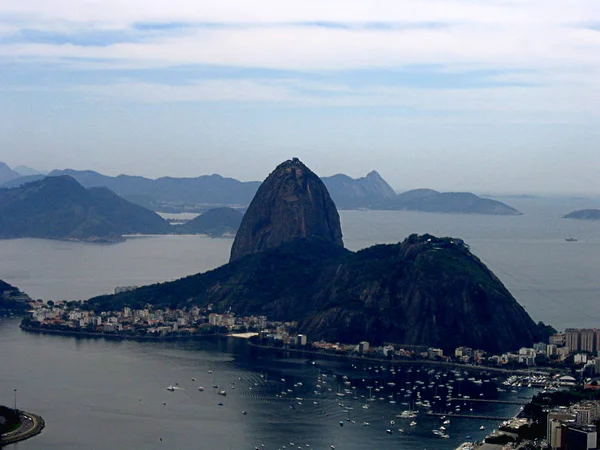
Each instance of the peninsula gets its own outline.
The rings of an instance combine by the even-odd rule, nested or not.
[[[263,183],[276,190],[259,189],[233,246],[231,262],[217,269],[171,282],[152,285],[126,292],[89,299],[86,307],[97,312],[119,310],[126,306],[138,309],[147,304],[161,307],[210,306],[217,312],[231,311],[243,316],[264,315],[273,320],[298,322],[299,331],[312,339],[353,343],[366,340],[376,344],[388,341],[409,344],[452,348],[465,345],[489,351],[503,351],[530,345],[539,339],[539,328],[498,279],[470,250],[467,244],[458,238],[440,238],[429,235],[412,235],[399,244],[374,246],[355,253],[344,249],[335,207],[330,205],[326,188],[317,176],[296,158],[278,166]]]

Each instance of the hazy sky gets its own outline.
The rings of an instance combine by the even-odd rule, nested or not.
[[[321,176],[342,172],[357,177],[375,168],[397,189],[424,187],[481,192],[564,192],[600,194],[600,0],[39,0],[0,0],[0,160],[12,166],[23,164],[42,169],[62,168],[91,169],[111,175],[122,173],[150,176],[193,176],[216,173],[245,180],[261,180],[281,161],[296,155]]]

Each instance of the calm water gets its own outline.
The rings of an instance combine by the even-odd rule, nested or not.
[[[375,447],[406,449],[451,449],[467,436],[480,437],[479,422],[454,420],[448,431],[451,437],[448,441],[434,437],[430,431],[440,425],[435,419],[422,417],[414,429],[399,423],[407,432],[388,435],[384,432],[400,407],[379,400],[367,411],[360,408],[362,400],[347,400],[355,409],[345,414],[333,392],[315,396],[316,367],[294,358],[277,359],[250,350],[242,341],[224,340],[171,343],[139,343],[38,336],[20,332],[16,319],[0,321],[0,403],[12,405],[14,388],[18,389],[19,406],[41,414],[49,423],[41,436],[14,446],[18,449],[103,449],[108,448],[251,449],[264,443],[267,448],[290,447],[290,441],[305,448],[371,449]],[[520,217],[500,217],[443,215],[408,212],[341,212],[346,247],[355,250],[377,243],[397,242],[413,232],[462,237],[498,276],[535,320],[544,320],[561,329],[570,326],[600,326],[600,285],[597,277],[600,266],[600,223],[559,219],[561,215],[572,210],[595,205],[579,201],[570,202],[523,200],[508,202],[527,214]],[[208,270],[227,261],[232,240],[192,236],[135,238],[116,245],[99,245],[27,239],[0,241],[0,277],[39,299],[80,299],[112,291],[116,286],[149,284]],[[367,394],[362,378],[384,379],[383,373],[377,374],[339,362],[318,361],[316,368],[359,377],[353,381],[363,395]],[[292,411],[287,401],[274,398],[279,388],[271,383],[283,377],[290,388],[300,380],[304,385],[292,393],[305,400]],[[475,404],[475,411],[511,416],[516,407],[487,407]],[[216,405],[220,399],[209,387],[214,383],[228,386],[228,395],[223,406]],[[185,389],[170,393],[164,388],[177,382]],[[565,243],[568,236],[579,238],[579,242]],[[347,417],[357,422],[339,426]],[[209,388],[204,392],[197,391],[199,384]],[[371,427],[362,427],[363,421],[371,422]],[[495,424],[486,422],[488,430]]]
[[[290,448],[290,441],[306,449],[329,449],[332,444],[338,449],[359,450],[376,448],[397,449],[453,449],[468,436],[481,439],[486,432],[478,429],[484,423],[488,431],[496,426],[494,422],[455,419],[446,427],[451,439],[438,438],[431,432],[441,425],[440,420],[420,413],[415,427],[408,426],[410,421],[394,417],[409,406],[400,404],[410,399],[399,390],[408,381],[427,380],[425,372],[417,373],[417,367],[392,376],[389,371],[364,364],[353,365],[342,361],[317,360],[315,366],[298,357],[282,357],[250,348],[240,339],[219,339],[166,343],[114,342],[53,336],[47,337],[20,332],[17,319],[4,319],[0,324],[0,345],[3,363],[0,369],[0,403],[12,405],[13,389],[17,387],[17,403],[20,408],[37,412],[47,420],[47,427],[40,436],[18,444],[13,448],[25,450],[58,449],[237,449],[253,449],[264,444],[266,449]],[[465,409],[473,407],[473,413],[510,416],[517,412],[518,405],[460,404]],[[335,395],[343,389],[342,378],[345,374],[356,389],[356,400],[350,396],[340,399]],[[457,391],[475,397],[483,388],[464,380]],[[368,402],[368,386],[383,387],[373,402]],[[440,387],[423,388],[424,395],[442,394]],[[316,394],[319,370],[329,375],[321,381],[320,395]],[[217,396],[212,384],[227,390],[227,397]],[[176,383],[183,389],[171,393],[164,388]],[[530,393],[525,389],[518,393],[510,393],[511,398]],[[396,405],[389,404],[389,394],[398,401]],[[287,392],[287,398],[276,398],[281,391]],[[385,384],[393,380],[397,385],[393,388]],[[395,430],[391,436],[385,432],[388,428]],[[206,387],[203,393],[198,390],[198,386]],[[443,378],[435,383],[447,383]],[[361,407],[369,403],[368,411]]]

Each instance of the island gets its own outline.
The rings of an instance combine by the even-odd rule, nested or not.
[[[600,209],[584,209],[582,210],[577,210],[563,216],[563,218],[572,219],[586,220],[595,221],[600,221]]]
[[[197,217],[182,224],[173,225],[173,232],[177,234],[206,234],[212,237],[229,236],[234,237],[239,227],[243,217],[243,213],[235,209],[227,207],[213,208],[206,211]]]

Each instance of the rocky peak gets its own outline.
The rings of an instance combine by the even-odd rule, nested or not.
[[[339,215],[327,189],[319,177],[315,174],[298,159],[294,158],[280,164],[266,179],[260,186],[243,219],[232,247],[230,262],[247,255],[276,247],[283,243],[298,238],[314,236],[328,240],[339,246],[343,246]]]

